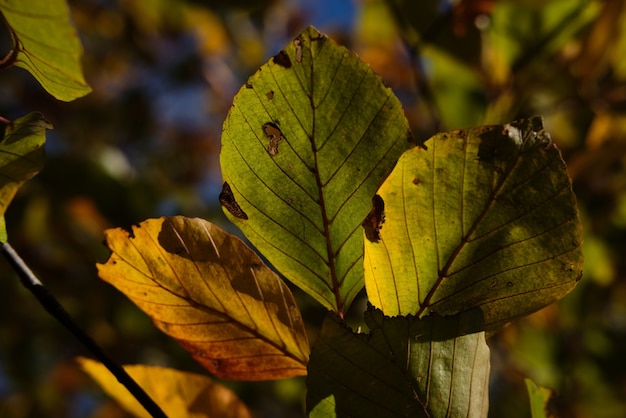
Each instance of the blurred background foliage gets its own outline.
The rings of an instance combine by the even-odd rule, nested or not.
[[[626,91],[626,2],[619,0],[420,0],[83,0],[70,0],[71,14],[85,48],[84,70],[94,92],[70,104],[53,100],[24,70],[12,68],[0,73],[0,115],[12,120],[32,110],[42,111],[56,128],[48,134],[46,169],[22,189],[6,215],[11,243],[76,319],[119,362],[163,365],[201,373],[183,350],[159,332],[126,298],[96,277],[95,262],[106,260],[102,229],[130,225],[151,217],[179,214],[204,217],[232,231],[216,202],[221,183],[218,159],[221,124],[238,89],[253,72],[309,23],[353,50],[379,74],[401,99],[416,137],[422,141],[438,131],[488,123],[501,123],[539,113],[569,166],[584,223],[586,264],[582,282],[566,299],[508,327],[490,339],[493,372],[490,417],[529,417],[524,376],[556,391],[550,407],[558,417],[626,417]],[[126,417],[76,366],[74,356],[88,354],[23,290],[8,266],[2,262],[0,277],[0,417]],[[302,416],[303,379],[261,383],[227,382],[260,417]],[[305,296],[296,291],[313,338],[323,312]],[[2,55],[12,47],[4,28],[0,32]],[[355,315],[360,314],[365,302],[355,302]]]

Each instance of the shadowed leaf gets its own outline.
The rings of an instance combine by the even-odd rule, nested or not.
[[[481,312],[476,310],[449,318],[430,316],[420,319],[413,317],[385,317],[379,310],[366,312],[366,322],[371,331],[369,335],[355,334],[339,322],[335,316],[326,319],[319,338],[313,346],[307,380],[307,409],[313,417],[486,417],[488,408],[489,350],[486,344]]]
[[[69,20],[69,8],[65,0],[7,0],[0,3],[0,11],[4,15],[13,39],[13,50],[4,59],[3,66],[14,64],[29,71],[48,92],[59,100],[70,101],[88,94],[92,90],[85,81],[82,73],[81,64],[82,47],[75,30]]]
[[[45,120],[42,114],[34,112],[29,114],[14,121],[6,127],[4,138],[0,144],[0,215],[2,219],[0,230],[0,237],[2,241],[6,241],[6,231],[4,223],[4,214],[19,188],[43,168],[45,157],[44,145],[45,141],[45,131],[52,128],[51,124]]]
[[[123,368],[146,392],[162,409],[168,417],[187,418],[250,418],[251,414],[246,407],[231,390],[205,376],[161,367],[141,365],[128,365]],[[110,372],[99,362],[85,358],[77,358],[81,368],[95,380],[106,393],[114,399],[127,411],[136,417],[151,417],[144,408]]]
[[[225,184],[220,200],[228,217],[282,274],[328,308],[343,313],[363,286],[363,250],[361,224],[372,207],[372,197],[401,154],[409,145],[410,132],[401,105],[390,89],[384,86],[379,77],[353,53],[338,45],[312,28],[308,28],[283,50],[259,69],[239,92],[224,124],[222,139],[221,164]]]
[[[206,221],[181,217],[169,217],[148,220],[133,228],[132,235],[119,228],[105,231],[106,242],[112,253],[107,263],[98,265],[99,274],[102,279],[114,285],[150,316],[157,327],[180,343],[203,367],[222,378],[245,380],[267,380],[306,374],[309,348],[299,311],[290,291],[277,275],[264,265],[258,256],[239,239]]]
[[[579,280],[582,270],[581,229],[570,181],[559,152],[543,129],[540,117],[503,125],[487,126],[438,134],[426,142],[427,149],[417,148],[407,152],[378,192],[384,202],[385,220],[380,231],[380,242],[365,241],[365,282],[370,301],[388,315],[425,314],[429,312],[450,315],[476,307],[482,308],[487,328],[494,329],[515,318],[542,308],[567,294]]]

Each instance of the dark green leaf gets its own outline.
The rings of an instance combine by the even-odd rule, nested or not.
[[[337,317],[331,316],[325,320],[321,333],[312,350],[307,381],[307,409],[311,417],[486,417],[488,406],[489,350],[486,344],[481,312],[476,310],[454,317],[445,318],[434,315],[420,319],[413,317],[386,317],[377,309],[366,312],[366,322],[371,330],[370,334],[356,334],[341,324]]]
[[[40,113],[31,113],[14,121],[6,127],[4,139],[0,143],[0,216],[3,217],[16,192],[24,183],[35,175],[43,168],[45,157],[44,147],[45,139],[45,130],[53,127]],[[0,229],[0,237],[6,242],[6,232],[3,219]]]

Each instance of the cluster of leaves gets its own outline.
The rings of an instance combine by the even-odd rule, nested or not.
[[[118,228],[107,233],[107,244],[114,254],[99,269],[99,275],[129,296],[164,332],[174,338],[213,374],[226,379],[265,380],[307,374],[307,409],[312,416],[438,416],[454,410],[454,415],[486,416],[489,356],[484,333],[555,301],[571,290],[581,275],[582,259],[580,229],[571,185],[560,155],[537,119],[439,134],[419,146],[411,145],[411,135],[399,101],[357,57],[310,27],[267,63],[242,87],[224,124],[221,158],[224,182],[220,200],[228,216],[279,272],[341,318],[365,283],[370,303],[379,310],[365,313],[370,336],[354,334],[330,315],[313,347],[311,361],[301,315],[287,286],[240,240],[206,221],[175,217],[147,221],[133,228],[131,235]],[[400,398],[393,395],[402,386]]]
[[[309,348],[300,313],[288,287],[242,241],[205,221],[176,217],[147,220],[129,234],[118,228],[107,233],[107,244],[114,254],[99,269],[99,275],[125,293],[152,318],[157,327],[174,338],[213,374],[228,379],[267,380],[308,374],[307,409],[311,416],[347,415],[436,416],[453,411],[454,415],[486,416],[489,359],[484,330],[493,331],[514,318],[542,307],[566,294],[579,278],[582,265],[580,233],[571,186],[560,156],[538,119],[441,134],[415,147],[399,101],[366,64],[310,27],[249,79],[236,98],[224,125],[222,159],[224,184],[220,200],[231,219],[281,273],[337,315],[328,317],[308,360]],[[370,336],[354,334],[339,321],[365,283],[373,309],[365,313]],[[226,390],[217,384],[204,394],[229,407],[233,398],[213,395]],[[182,397],[185,411],[197,407],[197,397]],[[180,402],[165,403],[172,412],[181,410]],[[98,375],[96,366],[85,360],[85,369]],[[540,213],[541,208],[552,211],[551,217]],[[390,403],[399,387],[401,396]],[[12,152],[24,160],[29,155]]]
[[[467,199],[459,198],[469,185],[462,180],[468,177],[462,173],[488,177],[493,171],[481,171],[485,163],[492,160],[493,166],[502,172],[500,192],[493,195],[500,199],[494,199],[487,214],[495,219],[493,224],[483,223],[483,232],[488,231],[488,225],[497,226],[507,223],[506,215],[514,218],[531,210],[534,205],[542,205],[531,197],[516,194],[520,189],[515,180],[521,171],[530,177],[523,177],[525,183],[532,184],[528,190],[539,187],[527,170],[531,173],[539,168],[529,162],[542,162],[548,164],[551,160],[558,166],[557,160],[552,153],[546,160],[536,157],[545,146],[546,138],[534,121],[493,128],[495,133],[468,130],[462,133],[446,133],[451,139],[458,136],[475,138],[457,142],[457,145],[463,143],[463,149],[448,149],[448,143],[438,136],[424,142],[427,149],[416,148],[412,157],[406,162],[408,168],[402,172],[425,188],[409,186],[405,188],[399,174],[395,176],[397,182],[392,188],[389,184],[396,173],[395,171],[377,193],[381,200],[375,197],[373,203],[371,199],[380,184],[373,183],[363,186],[362,195],[370,195],[360,200],[358,205],[342,200],[342,193],[335,193],[335,190],[343,191],[341,181],[334,183],[334,179],[322,187],[310,175],[309,155],[303,154],[305,144],[310,144],[303,136],[313,132],[323,135],[333,121],[321,126],[307,126],[306,121],[310,115],[306,113],[306,102],[303,110],[298,107],[297,118],[285,111],[285,103],[277,103],[283,97],[278,93],[280,90],[273,87],[276,80],[265,83],[262,77],[253,77],[248,83],[254,87],[250,89],[242,88],[241,95],[248,93],[248,99],[243,100],[238,96],[238,109],[246,108],[246,100],[253,100],[258,90],[270,85],[270,89],[257,95],[256,99],[260,109],[262,107],[266,113],[242,112],[243,117],[252,119],[248,128],[233,116],[235,123],[225,134],[232,133],[232,146],[237,149],[237,142],[243,136],[259,146],[248,151],[247,142],[243,151],[251,153],[246,157],[235,152],[221,158],[238,158],[253,162],[249,170],[259,179],[276,181],[276,186],[269,187],[263,182],[263,187],[244,178],[235,165],[222,166],[228,185],[223,191],[221,200],[232,220],[245,231],[247,237],[276,268],[283,275],[313,294],[317,300],[326,307],[344,314],[361,286],[358,280],[352,280],[358,275],[353,270],[347,270],[351,260],[357,266],[358,254],[350,250],[358,246],[356,240],[359,239],[365,244],[365,260],[375,260],[372,264],[365,262],[365,266],[376,266],[383,271],[366,268],[362,273],[366,279],[369,300],[387,315],[418,314],[424,316],[432,310],[446,315],[479,303],[481,295],[488,293],[496,298],[519,291],[517,281],[500,277],[500,281],[476,280],[474,300],[460,307],[455,306],[460,301],[455,296],[462,290],[458,283],[472,278],[475,271],[468,261],[478,254],[477,259],[483,262],[477,269],[490,266],[497,269],[502,267],[490,256],[489,248],[505,247],[518,241],[537,237],[530,247],[539,248],[548,246],[551,251],[559,246],[551,246],[548,238],[558,235],[558,231],[543,236],[537,235],[543,228],[552,228],[556,231],[562,226],[565,230],[571,218],[566,213],[563,218],[545,219],[545,216],[533,220],[530,227],[525,221],[516,225],[514,230],[494,228],[494,236],[480,234],[481,231],[471,230],[473,217],[461,217],[457,222],[455,217],[446,215],[462,208],[470,214],[480,213],[479,209],[494,197],[477,195]],[[433,126],[450,127],[508,120],[519,114],[545,113],[540,103],[545,103],[546,97],[541,95],[546,91],[544,87],[555,74],[562,74],[562,65],[571,65],[573,55],[566,55],[566,52],[571,51],[571,44],[566,43],[580,28],[588,28],[592,21],[604,22],[603,25],[593,24],[594,42],[602,42],[602,35],[610,32],[611,22],[615,22],[622,15],[611,7],[600,7],[595,2],[592,7],[582,9],[581,2],[568,2],[557,7],[536,8],[517,7],[514,2],[501,2],[496,6],[494,2],[462,2],[469,10],[462,14],[458,8],[450,21],[440,20],[437,32],[432,30],[427,18],[431,12],[419,16],[424,16],[424,22],[399,19],[406,39],[414,41],[415,54],[434,68],[426,68],[424,73],[417,78],[419,89],[430,90],[425,102],[417,102],[417,105],[406,107],[410,122],[417,137],[423,136],[423,132],[432,132]],[[494,152],[486,152],[484,147],[481,148],[482,139],[506,130],[512,134],[502,134],[502,136],[510,139],[519,137],[514,132],[534,132],[531,136],[540,138],[535,147],[530,147],[514,165],[513,161],[500,160],[501,152],[507,152],[494,147]],[[586,132],[588,128],[579,126],[585,119],[577,118],[576,109],[551,106],[547,120],[553,132],[558,132],[559,143],[564,143],[571,154],[575,149],[571,141],[576,141],[575,131]],[[590,155],[581,153],[571,169],[580,178],[586,167],[594,164],[594,156],[610,153],[602,139],[602,127],[619,119],[619,114],[610,107],[602,109],[590,130],[598,152]],[[317,349],[326,341],[328,343],[327,351],[322,351],[327,357],[331,352],[340,351],[334,344],[338,344],[343,349],[364,343],[366,333],[360,336],[342,327],[333,327],[333,320],[327,320],[322,330],[320,345],[314,344],[312,363]],[[587,80],[587,88],[599,79],[594,74],[602,74],[601,63],[615,70],[610,77],[602,79],[602,89],[609,104],[619,99],[615,90],[610,87],[619,81],[619,66],[611,64],[611,55],[595,60],[598,64],[595,68],[580,68],[579,77]],[[482,72],[467,71],[467,68],[479,68],[476,58],[480,51],[477,48],[485,34],[478,33],[470,23],[477,13],[491,13],[492,25],[488,37],[494,49],[510,51],[510,54],[483,55]],[[289,74],[301,68],[296,65],[298,55],[296,44],[291,44],[286,53],[292,66],[289,70],[280,64],[285,62],[280,58],[272,60],[263,68],[277,70],[271,73]],[[176,293],[186,303],[198,308],[206,304],[217,309],[227,309],[221,302],[212,301],[207,297],[216,292],[214,289],[201,291],[198,301],[194,300],[191,303],[185,292]],[[402,271],[402,277],[424,276],[424,281],[412,280],[413,284],[426,283],[425,288],[418,284],[417,289],[409,290],[408,284],[392,281],[393,285],[377,286],[380,280],[401,275],[393,272]],[[352,222],[353,230],[333,230],[339,224],[322,211],[345,207],[346,211],[343,216]],[[510,252],[497,253],[512,264],[504,264],[504,269],[516,265],[521,258],[537,256],[525,250],[518,254],[515,246],[510,247]],[[521,312],[508,312],[509,318],[525,314],[562,295],[570,285],[564,284],[565,289],[557,290],[535,307],[520,305]],[[567,257],[555,258],[556,269],[547,271],[565,271],[570,278],[577,274],[574,263]],[[240,300],[247,307],[249,302],[258,303],[260,293],[257,290],[234,286],[241,293]],[[275,314],[284,319],[300,318],[300,315],[290,307],[293,306],[288,297],[283,304],[275,304],[284,308],[278,309]],[[376,66],[386,80],[390,80],[396,90],[402,92],[402,83],[408,85],[414,80],[397,78],[394,74],[385,73],[385,66]],[[190,261],[184,256],[185,253],[181,246],[169,241],[162,245],[172,251],[165,251],[164,256]],[[383,325],[385,322],[373,311],[367,314],[367,324],[371,329],[393,329],[394,325]],[[181,327],[172,327],[172,317],[158,309],[160,316],[155,318],[160,329],[173,329],[172,334],[180,331]],[[398,230],[406,230],[401,219],[406,219],[406,214],[412,213],[411,225],[435,225],[429,232],[422,229],[396,234]],[[188,340],[188,333],[178,339],[187,341],[186,345],[198,357],[207,352],[201,343],[208,340]],[[152,236],[160,246],[159,235],[167,226],[153,224],[156,220],[145,222],[137,231],[142,229],[155,232]],[[398,17],[415,16],[407,12],[411,2],[389,2]],[[552,213],[550,203],[558,206],[561,201],[568,201],[567,193],[554,195],[550,202],[539,211],[543,215]],[[298,273],[302,260],[310,260],[306,252],[314,252],[319,258],[320,262],[307,264],[304,279]],[[307,206],[307,200],[321,189],[329,193],[320,193],[326,197],[324,206],[315,212],[315,198]],[[381,37],[379,31],[370,30],[372,27],[361,29],[364,40],[369,36],[382,43],[394,37]],[[327,389],[313,395],[313,401],[322,409],[329,401],[324,401],[332,391]],[[584,57],[603,48],[592,48],[585,44],[581,54],[577,55],[580,65],[593,61]],[[430,162],[440,175],[429,183],[424,180],[435,171],[422,172],[410,167],[427,167]],[[511,328],[499,335],[497,341],[502,341],[502,335],[513,341],[524,343],[523,337],[510,333],[518,328]],[[330,243],[314,238],[328,226],[335,240]],[[556,101],[559,87],[566,90],[571,80],[566,76],[550,92]],[[197,227],[211,231],[211,238],[222,235],[206,224],[203,228],[204,220],[190,228],[197,235]],[[608,260],[605,246],[598,245],[598,239],[591,242],[596,244],[593,248],[601,259]],[[349,165],[358,164],[360,169],[366,170],[368,156],[358,156]],[[569,100],[587,100],[585,95],[591,94],[589,89],[568,89],[580,95]],[[469,34],[462,45],[449,39],[461,39],[450,35],[467,30]],[[280,248],[262,242],[264,236],[279,237]],[[207,268],[206,256],[197,258],[202,261],[197,267],[179,267],[186,271]],[[412,261],[424,257],[424,262],[413,265],[398,255],[411,252]],[[187,232],[189,226],[180,218],[170,218],[171,225],[177,225]],[[432,125],[423,125],[424,117],[414,115],[431,113],[436,116]],[[146,264],[142,272],[147,273],[139,283],[146,286],[153,264]],[[341,395],[335,400],[335,404],[350,405],[350,394]],[[551,183],[554,192],[563,191],[559,187],[566,187],[562,177]],[[592,263],[593,271],[602,273],[601,277],[607,277],[607,266],[604,264],[604,273],[602,273],[602,263]],[[124,231],[110,232],[108,237],[123,241],[127,238]],[[393,137],[394,130],[399,125],[378,127],[386,135]],[[338,172],[338,180],[359,178],[355,173]],[[276,168],[267,172],[262,158],[276,163]],[[412,332],[425,335],[427,340],[430,335],[417,325],[412,326]],[[360,51],[360,54],[375,65],[375,59],[382,55],[373,53],[368,56]],[[459,161],[469,161],[465,156],[475,155],[474,165],[463,166]],[[608,210],[611,207],[619,209],[618,205],[591,206],[592,210]],[[455,246],[459,241],[457,237],[472,236],[479,239],[470,239],[462,245]],[[284,254],[286,248],[301,258],[290,260]],[[371,211],[364,225],[366,233],[365,240],[361,234],[361,221]],[[256,271],[237,272],[237,276],[247,277],[256,275]],[[261,267],[263,277],[270,276],[271,283],[276,275]],[[300,169],[293,163],[294,155],[302,156]],[[302,357],[305,352],[290,356],[302,365]],[[398,195],[393,193],[400,190],[407,193],[402,199],[393,201]],[[562,389],[558,381],[539,379],[542,383],[550,383]],[[377,350],[381,341],[375,341],[375,333],[372,336],[371,345]],[[320,167],[329,171],[321,174],[332,176],[333,170],[338,167]],[[398,208],[423,208],[414,212],[403,210],[404,218]],[[421,375],[418,366],[408,368],[410,373]],[[217,367],[214,361],[204,360],[210,370]],[[457,196],[457,200],[450,197],[443,200],[433,199],[432,196]],[[444,277],[455,277],[446,290]],[[280,326],[286,323],[285,321],[275,321],[279,327],[274,335],[281,335]],[[354,127],[354,120],[341,128],[350,131]],[[171,29],[174,23],[171,20],[159,23]],[[292,183],[309,197],[300,194],[288,185]],[[441,164],[448,159],[441,156],[446,155],[455,162],[450,165]],[[375,1],[368,2],[369,10],[377,10]],[[282,219],[289,224],[276,226],[275,219]],[[149,15],[158,26],[159,14]],[[530,33],[526,25],[532,21],[535,30]],[[363,377],[357,374],[353,385],[363,381]],[[397,56],[390,59],[396,65],[402,62]],[[267,188],[279,190],[281,194],[268,193]],[[134,301],[144,300],[141,293],[135,295]],[[247,260],[260,269],[261,262]],[[249,319],[259,317],[256,311],[250,314]],[[367,101],[360,97],[354,99],[360,104]],[[281,165],[280,159],[290,159],[286,165]],[[258,326],[255,322],[247,322],[249,328]],[[282,235],[280,229],[288,231],[287,239]],[[403,121],[401,131],[406,132],[406,122]],[[528,286],[534,286],[538,284],[529,279]],[[144,16],[143,10],[134,11],[138,15]],[[546,342],[555,337],[544,335]],[[220,254],[231,254],[222,248]],[[341,251],[335,254],[332,248],[339,248]],[[327,341],[323,336],[336,336]],[[396,160],[400,152],[388,160]],[[559,60],[547,61],[556,55]],[[395,237],[406,237],[404,241],[395,239]],[[433,242],[441,242],[441,247],[432,244]],[[608,222],[616,217],[604,217]],[[429,255],[424,254],[424,248],[429,249]],[[377,181],[380,182],[386,176],[381,175]],[[440,231],[449,231],[441,237]],[[551,281],[559,278],[549,275]],[[260,238],[254,239],[255,230]],[[262,204],[260,208],[250,202]],[[102,272],[108,264],[100,266]],[[392,239],[389,234],[396,229]],[[491,179],[494,182],[500,181],[495,177]],[[581,178],[597,185],[590,179]],[[299,144],[299,148],[294,149],[294,144]],[[512,20],[506,16],[517,16]],[[541,63],[553,62],[548,66]],[[148,19],[142,19],[147,26]],[[521,40],[524,34],[530,36]],[[428,103],[428,108],[425,109],[423,104]],[[289,182],[295,176],[297,181]],[[330,141],[329,146],[338,142]],[[227,366],[228,362],[217,365]],[[189,251],[193,251],[193,246],[189,246]],[[338,276],[338,271],[346,276]],[[497,320],[492,325],[497,328]],[[532,377],[542,377],[536,373]],[[337,268],[333,273],[330,267]],[[474,332],[477,328],[469,326]],[[555,151],[550,147],[546,151]],[[464,167],[463,171],[459,171],[459,167]],[[538,174],[539,178],[543,178],[543,174]],[[337,211],[337,217],[343,209]],[[575,243],[563,243],[575,246]],[[248,254],[254,260],[253,253]],[[435,213],[432,208],[439,208]],[[354,219],[349,214],[355,213]],[[340,279],[336,284],[333,279]],[[395,362],[399,357],[393,356]],[[346,341],[341,342],[343,335]]]

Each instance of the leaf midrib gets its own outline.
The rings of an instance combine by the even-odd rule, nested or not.
[[[314,175],[318,192],[319,205],[321,210],[329,271],[331,278],[332,288],[330,289],[335,298],[335,306],[339,317],[343,319],[344,315],[343,310],[343,304],[339,290],[340,288],[337,275],[334,252],[331,239],[330,228],[330,221],[327,212],[322,181],[319,173],[318,152],[315,141],[316,137],[316,112],[317,108],[314,100],[315,92],[315,84],[313,75],[315,74],[315,57],[313,57],[313,47],[311,51],[310,92],[309,99],[312,112],[312,132],[310,140],[314,163]]]
[[[459,243],[451,254],[443,268],[438,273],[438,277],[421,304],[420,302],[416,316],[420,317],[430,306],[430,301],[437,291],[444,279],[448,276],[449,270],[454,262],[465,246],[469,242],[472,235],[480,225],[491,209],[496,199],[512,173],[518,165],[521,156],[524,152],[523,148],[519,148],[514,161],[502,175],[501,179],[489,197],[488,202],[484,207],[480,214],[476,218],[467,232],[461,239]],[[464,150],[466,151],[469,141],[467,135],[465,138]],[[436,234],[436,225],[434,213],[433,214],[433,220]],[[433,145],[433,161],[436,148],[436,145]],[[465,176],[465,166],[464,164],[463,180]],[[465,197],[462,190],[461,198]]]
[[[203,279],[203,281],[214,298],[222,308],[222,310],[215,309],[197,301],[189,291],[177,273],[175,268],[168,262],[166,257],[164,257],[162,249],[154,239],[152,235],[148,234],[156,249],[161,255],[162,259],[168,264],[185,293],[182,295],[158,281],[155,274],[151,271],[148,277],[159,288],[168,293],[184,300],[192,308],[218,315],[225,318],[228,322],[236,325],[255,338],[275,348],[286,357],[291,358],[301,363],[303,359],[299,357],[296,352],[292,352],[286,344],[280,345],[269,337],[262,334],[258,331],[258,327],[254,318],[246,307],[238,292],[236,293],[241,305],[245,310],[247,315],[254,327],[251,327],[232,315],[220,301],[213,291]],[[145,272],[141,271],[132,263],[124,258],[118,253],[120,259],[137,271],[140,274],[145,275]],[[182,238],[177,229],[173,228],[176,233],[179,240],[189,254],[187,244]],[[142,299],[136,298],[143,303],[147,303],[159,306],[165,305],[160,303],[155,303],[150,299]],[[169,317],[165,321],[160,318],[155,318],[162,322],[174,325],[190,325],[185,323],[178,323],[170,322]],[[271,322],[275,335],[280,338],[280,333],[276,328],[273,319]],[[133,239],[130,242],[137,251],[143,256],[141,249],[136,246]],[[199,276],[203,276],[196,262],[192,260]],[[294,337],[294,344],[300,350],[301,348],[297,338]],[[228,276],[230,276],[229,272],[224,269],[224,273]],[[230,340],[219,340],[219,343]],[[168,304],[164,306],[180,306]],[[168,218],[167,222],[172,222]],[[233,341],[238,339],[230,339]],[[270,319],[273,317],[269,315]]]

